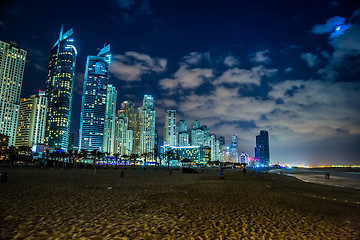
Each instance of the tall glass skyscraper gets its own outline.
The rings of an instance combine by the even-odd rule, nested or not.
[[[270,162],[269,147],[269,139],[268,132],[265,130],[261,130],[259,135],[256,136],[256,142],[255,153],[255,157],[259,159],[260,163],[266,166],[269,166]]]
[[[63,34],[63,27],[61,27],[60,35],[59,38],[54,45],[51,52],[46,85],[46,95],[48,99],[48,112],[45,137],[45,141],[48,145],[50,149],[61,149],[66,150],[68,149],[70,125],[72,105],[72,96],[75,73],[75,66],[77,51],[74,45],[73,30],[72,28]]]
[[[179,121],[178,126],[178,145],[181,146],[189,146],[189,136],[187,132],[187,124],[186,120],[183,119]]]
[[[105,116],[104,136],[103,149],[104,152],[112,154],[114,153],[115,135],[116,108],[117,92],[116,88],[112,84],[108,84],[107,87],[106,103]]]
[[[143,100],[143,104],[141,108],[139,109],[140,115],[140,149],[139,147],[140,154],[143,153],[149,153],[154,151],[155,145],[155,105],[154,98],[150,95],[145,95]]]
[[[164,145],[169,144],[167,145],[173,146],[177,146],[177,142],[178,134],[176,123],[176,110],[170,109],[169,108],[166,112],[165,117],[164,136]]]
[[[25,61],[27,52],[19,47],[14,43],[9,43],[0,41],[0,134],[3,134],[9,137],[8,145],[12,147],[15,143],[15,141],[19,110],[20,100],[20,96],[24,70],[25,66]]]
[[[86,65],[84,86],[83,88],[82,107],[80,119],[79,144],[79,149],[90,151],[96,150],[103,151],[104,124],[105,120],[105,113],[107,89],[108,77],[109,79],[108,70],[111,58],[110,49],[110,45],[107,45],[99,51],[99,53],[95,56],[88,56]]]

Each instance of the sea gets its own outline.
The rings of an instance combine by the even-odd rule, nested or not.
[[[345,168],[338,167],[334,168],[296,168],[274,169],[269,172],[280,174],[284,174],[295,177],[305,182],[309,182],[319,184],[335,186],[340,187],[345,187],[357,189],[360,189],[360,168]],[[329,178],[325,178],[325,174],[329,173]]]

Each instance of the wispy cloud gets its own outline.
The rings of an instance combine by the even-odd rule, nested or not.
[[[120,80],[127,81],[141,81],[141,76],[153,73],[160,73],[166,71],[167,61],[165,58],[154,58],[146,54],[135,52],[129,51],[122,54],[118,54],[113,57],[113,60],[109,67],[111,74]]]
[[[265,51],[259,51],[251,55],[252,56],[251,61],[259,63],[265,63],[270,61],[270,58],[267,56],[265,55],[270,51],[266,50],[263,50]]]
[[[310,68],[314,67],[318,64],[319,60],[317,56],[317,55],[314,54],[310,52],[306,53],[302,53],[300,56],[300,58],[304,60]]]

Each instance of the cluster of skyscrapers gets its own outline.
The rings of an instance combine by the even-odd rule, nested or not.
[[[210,132],[208,126],[202,125],[196,120],[191,122],[191,128],[188,132],[187,122],[183,119],[176,121],[176,110],[169,108],[166,112],[163,138],[164,144],[160,146],[158,134],[155,125],[155,101],[151,95],[145,95],[141,106],[137,108],[131,101],[124,101],[117,112],[117,91],[114,85],[109,83],[109,67],[111,60],[110,45],[106,45],[96,54],[87,57],[80,118],[79,143],[79,150],[98,151],[112,155],[149,154],[150,159],[155,157],[156,153],[168,154],[168,158],[180,160],[186,158],[197,163],[206,163],[210,161],[240,162],[245,163],[249,160],[247,153],[239,154],[236,134],[232,135],[231,146],[225,146],[225,137],[216,138],[215,134]],[[0,105],[0,134],[8,136],[8,145],[31,147],[38,144],[45,144],[51,149],[71,150],[73,145],[71,141],[74,137],[70,132],[70,123],[72,111],[72,99],[77,51],[74,45],[73,29],[64,32],[62,27],[60,34],[51,51],[46,84],[46,91],[39,91],[39,94],[20,99],[20,95],[26,56],[26,51],[20,48],[16,44],[0,41],[0,76],[1,80]],[[268,133],[262,130],[256,138],[255,155],[265,164],[269,164],[269,148]]]

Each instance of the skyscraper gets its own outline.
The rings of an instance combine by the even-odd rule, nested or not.
[[[130,155],[133,151],[133,131],[128,128],[129,119],[123,114],[119,114],[116,118],[115,129],[115,146],[114,153],[117,153],[121,155]]]
[[[164,136],[164,145],[177,146],[177,141],[178,133],[176,123],[176,110],[170,109],[169,108],[166,112],[165,117]]]
[[[19,110],[20,100],[20,96],[26,57],[27,52],[19,47],[14,43],[9,43],[0,41],[0,134],[3,134],[9,137],[8,141],[8,145],[12,147],[15,143],[15,140],[17,125]]]
[[[192,122],[191,137],[191,145],[194,146],[201,146],[203,142],[204,138],[202,130],[200,128],[200,122],[197,120],[196,120]]]
[[[88,56],[86,65],[84,86],[83,88],[82,107],[80,119],[79,144],[79,149],[84,149],[90,151],[96,150],[103,151],[104,135],[105,110],[107,94],[107,85],[109,76],[108,71],[111,57],[110,52],[110,45],[107,45],[99,51],[99,53],[95,56]]]
[[[115,135],[116,107],[117,93],[116,89],[112,84],[108,84],[107,87],[106,101],[104,129],[103,150],[104,152],[112,154],[114,153]]]
[[[265,130],[261,130],[259,135],[256,136],[256,142],[255,153],[255,157],[259,159],[260,163],[266,166],[269,166],[270,162],[269,147],[269,139],[268,132]]]
[[[183,119],[179,121],[178,126],[178,145],[181,146],[189,146],[189,136],[187,132],[187,122]]]
[[[155,105],[154,98],[150,95],[145,95],[143,100],[143,104],[141,108],[139,109],[140,115],[140,145],[139,152],[140,154],[145,153],[149,153],[154,151],[155,143]]]
[[[49,64],[48,73],[46,84],[46,95],[48,99],[48,105],[47,120],[45,138],[45,143],[52,149],[57,149],[55,148],[66,150],[68,149],[70,125],[72,105],[72,96],[75,73],[75,66],[77,51],[74,45],[73,30],[72,28],[63,34],[63,27],[61,27],[60,35],[59,38],[54,45],[51,52]]]
[[[118,116],[120,114],[124,114],[128,119],[128,129],[132,131],[133,132],[133,136],[132,153],[137,153],[139,148],[140,136],[139,129],[139,125],[135,107],[133,103],[130,101],[123,101],[125,102],[121,103],[121,108],[118,112]]]
[[[240,162],[239,161],[238,156],[238,145],[237,136],[235,133],[232,137],[231,141],[230,150],[230,161],[236,163]]]
[[[45,96],[45,92],[41,91],[38,95],[33,95],[28,98],[21,98],[20,105],[19,117],[17,126],[17,130],[15,146],[27,146],[31,147],[36,144],[44,144],[47,109],[47,99]]]

